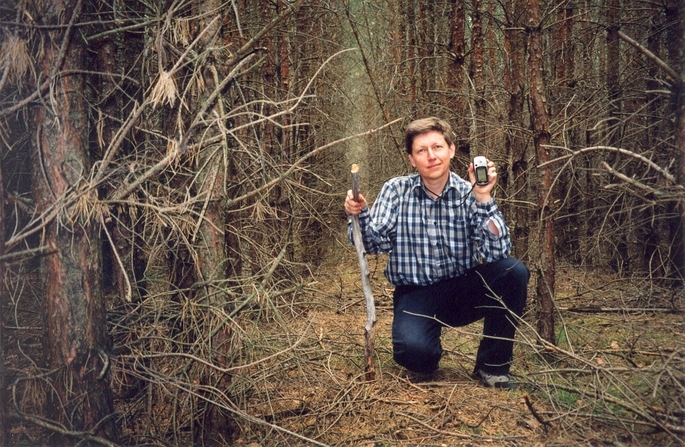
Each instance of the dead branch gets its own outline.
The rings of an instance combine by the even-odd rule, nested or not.
[[[365,72],[368,77],[371,84],[375,99],[383,115],[383,117],[386,123],[390,121],[390,116],[386,106],[382,99],[374,71],[368,59],[367,52],[364,48],[363,42],[360,37],[358,29],[351,15],[349,2],[345,7],[345,12],[352,31],[358,46],[362,59],[365,68]],[[400,152],[401,158],[405,162],[405,166],[409,167],[409,162],[405,156],[403,147],[394,135],[393,140],[398,151]]]
[[[63,62],[72,35],[72,31],[76,21],[80,16],[83,0],[78,0],[73,10],[72,15],[67,25],[55,63],[45,81],[39,85],[33,93],[24,99],[5,109],[0,111],[0,117],[8,116],[22,109],[42,95],[54,81]]]
[[[558,310],[579,313],[625,313],[632,314],[655,313],[668,313],[679,314],[683,312],[683,310],[672,308],[651,308],[647,307],[639,308],[617,307],[584,306],[575,306],[573,307],[558,307]]]
[[[545,426],[547,426],[551,425],[551,422],[544,419],[535,409],[530,401],[530,399],[528,395],[524,395],[524,401],[526,405],[526,406],[537,421],[541,424]]]
[[[140,354],[133,356],[120,356],[124,359],[129,358],[133,360],[169,358],[184,358],[204,365],[219,373],[229,373],[253,367],[265,362],[269,362],[275,358],[294,350],[304,339],[305,334],[303,333],[300,338],[292,345],[278,352],[268,356],[263,357],[256,361],[246,364],[242,364],[237,366],[225,368],[215,364],[197,355],[181,352],[175,353],[171,352],[161,353],[150,353],[142,355]]]
[[[664,61],[649,50],[627,35],[623,31],[618,31],[618,36],[623,40],[635,48],[654,62],[659,67],[665,71],[674,81],[681,85],[685,82],[681,76],[672,68]],[[679,85],[675,85],[676,89],[680,86]]]
[[[608,151],[617,152],[637,159],[648,165],[651,168],[658,172],[670,183],[677,187],[682,185],[678,185],[675,177],[666,170],[647,158],[632,151],[620,148],[605,146],[593,146],[574,151],[567,155],[562,156],[538,165],[537,167],[541,168],[551,164],[570,159],[583,154],[595,151]],[[555,146],[545,146],[551,148],[560,148]]]
[[[610,173],[617,178],[625,183],[630,184],[643,191],[648,194],[656,196],[658,198],[664,198],[665,193],[655,188],[649,186],[635,179],[622,174],[611,167],[606,162],[602,162],[602,166]]]
[[[189,128],[183,136],[180,143],[181,153],[185,153],[188,146],[188,142],[193,136],[199,124],[201,124],[207,111],[216,100],[221,93],[230,83],[234,81],[242,68],[253,60],[257,55],[253,53],[240,60],[229,73],[202,104]]]
[[[21,251],[4,254],[0,256],[0,262],[7,262],[5,263],[13,262],[16,260],[22,260],[36,256],[40,256],[45,255],[53,253],[48,246],[42,246],[36,248],[23,250]]]
[[[298,10],[305,0],[297,0],[297,2],[289,5],[283,10],[281,14],[264,27],[247,42],[237,51],[233,55],[231,60],[228,64],[229,66],[241,59],[245,55],[250,52],[263,37],[276,26]]]
[[[132,289],[130,281],[127,274],[126,269],[119,255],[118,251],[114,242],[104,222],[104,218],[101,214],[100,219],[101,230],[105,233],[111,249],[117,263],[117,265],[121,271],[123,278],[125,282],[126,292],[124,298],[126,302],[131,302],[132,298]]]
[[[377,128],[346,137],[341,138],[337,140],[318,147],[314,149],[297,160],[285,171],[279,176],[258,188],[236,198],[232,199],[227,202],[227,206],[229,207],[255,196],[271,188],[289,176],[307,160],[324,151],[330,148],[348,141],[354,139],[370,135],[395,124],[402,120],[399,118],[391,122]]]

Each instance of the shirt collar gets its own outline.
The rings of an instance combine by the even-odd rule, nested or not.
[[[417,196],[422,192],[426,194],[428,193],[423,186],[422,180],[419,174],[411,174],[411,188]],[[458,176],[452,172],[450,173],[447,184],[440,195],[441,197],[447,195],[450,189],[458,189]]]

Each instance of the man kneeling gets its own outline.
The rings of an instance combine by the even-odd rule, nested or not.
[[[362,194],[354,201],[350,190],[345,201],[345,211],[351,215],[358,215],[366,253],[390,253],[385,273],[390,283],[394,285],[392,337],[394,358],[397,363],[414,372],[431,373],[437,370],[442,351],[440,336],[443,325],[454,327],[467,325],[480,319],[484,320],[483,336],[477,353],[474,374],[487,386],[512,389],[516,385],[509,374],[513,352],[513,340],[518,320],[525,306],[529,271],[519,260],[510,257],[511,243],[509,230],[491,194],[498,178],[494,162],[487,160],[487,183],[477,182],[473,164],[468,167],[469,182],[450,171],[450,162],[455,154],[452,129],[448,123],[438,118],[431,117],[410,122],[405,131],[405,143],[409,161],[419,173],[393,178],[385,183],[370,210]]]

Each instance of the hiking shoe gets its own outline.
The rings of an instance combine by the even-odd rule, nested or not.
[[[517,387],[517,383],[513,379],[512,377],[507,374],[491,374],[479,369],[475,374],[478,379],[487,387],[491,387],[503,389],[514,389]]]

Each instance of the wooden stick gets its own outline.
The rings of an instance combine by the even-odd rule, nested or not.
[[[370,283],[370,274],[367,261],[365,255],[358,215],[352,216],[352,227],[353,239],[360,267],[363,293],[365,298],[366,304],[367,321],[365,327],[365,376],[367,381],[375,380],[374,355],[374,339],[373,330],[376,320],[375,304]],[[353,199],[358,202],[359,190],[359,186],[358,165],[352,164],[351,171]]]

